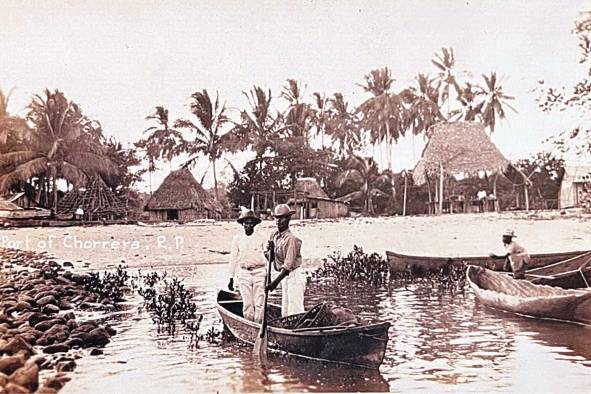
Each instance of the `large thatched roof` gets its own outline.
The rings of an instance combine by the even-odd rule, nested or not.
[[[213,197],[200,185],[188,169],[184,168],[172,172],[166,177],[161,185],[153,194],[146,205],[145,210],[165,210],[169,209],[180,210],[189,209],[206,210],[220,212],[221,207],[215,202]]]
[[[123,204],[112,191],[104,182],[100,177],[93,177],[83,190],[74,189],[70,191],[59,201],[57,209],[58,214],[73,214],[78,208],[82,208],[87,216],[97,216],[113,214],[122,214],[126,211]]]
[[[309,197],[328,199],[329,198],[325,191],[319,185],[315,178],[299,178],[296,180],[295,187],[296,191],[300,192],[304,192]]]
[[[446,174],[456,174],[463,173],[467,175],[477,175],[480,171],[497,172],[505,170],[510,163],[501,153],[485,133],[484,124],[469,122],[456,122],[450,123],[444,122],[432,126],[431,137],[425,148],[421,159],[417,164],[413,172],[414,183],[420,185],[426,182],[425,174],[439,174],[440,162]]]

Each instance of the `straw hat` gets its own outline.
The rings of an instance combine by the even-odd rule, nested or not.
[[[253,211],[251,210],[246,210],[242,212],[237,220],[237,222],[241,224],[248,219],[249,219],[255,222],[255,224],[259,224],[261,221],[261,219],[257,217]]]
[[[513,237],[518,237],[515,234],[514,230],[507,228],[502,235],[502,236]]]
[[[280,204],[275,207],[273,214],[274,217],[284,217],[293,215],[295,212],[295,210],[293,210],[286,204]]]

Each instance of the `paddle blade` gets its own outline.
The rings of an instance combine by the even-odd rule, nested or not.
[[[253,352],[253,356],[255,361],[260,365],[265,367],[268,365],[267,350],[268,343],[267,332],[265,331],[262,336],[258,334],[254,345]]]

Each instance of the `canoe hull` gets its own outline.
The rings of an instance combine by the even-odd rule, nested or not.
[[[463,264],[480,266],[500,270],[504,264],[503,259],[493,259],[487,256],[453,257],[437,257],[406,255],[390,251],[386,251],[387,258],[392,271],[404,271],[408,270],[415,271],[424,271],[437,270],[451,266],[459,266]],[[551,264],[576,257],[590,251],[573,251],[569,252],[552,253],[538,254],[530,254],[531,260],[529,266],[533,268]]]
[[[324,330],[318,329],[291,330],[270,326],[267,335],[270,350],[286,352],[295,356],[372,369],[378,369],[384,358],[388,337],[389,322],[376,324]],[[225,303],[219,301],[227,300],[229,292],[219,290],[217,307],[226,328],[232,335],[241,341],[252,345],[259,331],[260,325],[244,319],[235,312],[242,307],[240,301]],[[276,305],[271,306],[270,315],[276,315],[280,308]]]
[[[498,309],[528,316],[591,324],[591,290],[579,290],[573,289],[567,290],[555,287],[534,284],[526,280],[515,280],[507,275],[494,272],[481,267],[469,266],[466,274],[468,282],[478,300],[485,305]]]
[[[560,262],[537,268],[527,270],[525,273],[525,279],[529,280],[533,283],[560,287],[566,289],[587,288],[591,282],[591,251]]]

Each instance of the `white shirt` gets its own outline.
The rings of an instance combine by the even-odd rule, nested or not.
[[[255,267],[266,266],[267,261],[264,255],[264,251],[266,246],[267,237],[262,234],[255,230],[249,237],[243,231],[235,236],[232,240],[229,262],[230,277],[234,277],[238,268],[246,269]]]

